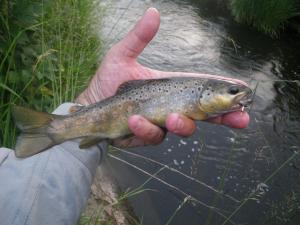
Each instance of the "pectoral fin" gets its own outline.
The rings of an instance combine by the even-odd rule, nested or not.
[[[86,137],[88,138],[84,138],[81,142],[80,141],[79,148],[84,149],[86,149],[94,145],[95,145],[104,140],[103,138],[99,137]]]

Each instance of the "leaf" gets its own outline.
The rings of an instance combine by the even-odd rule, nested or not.
[[[18,98],[23,101],[23,98],[16,93],[16,92],[6,85],[2,83],[0,83],[0,88],[2,88],[10,92],[10,93]]]
[[[27,84],[30,80],[32,78],[32,74],[27,70],[22,70],[21,75],[21,79],[23,83],[23,84]]]
[[[42,72],[38,71],[35,71],[35,74],[38,79],[39,80],[43,79],[45,76]]]
[[[47,86],[42,86],[40,89],[41,94],[44,96],[54,96],[54,95],[53,91],[46,87]]]
[[[8,75],[8,82],[11,84],[16,84],[21,83],[21,80],[19,74],[15,71],[9,71],[7,77]]]
[[[30,41],[26,32],[23,32],[22,34],[17,41],[18,44],[24,45],[30,42]]]

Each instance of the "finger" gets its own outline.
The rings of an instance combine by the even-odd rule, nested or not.
[[[228,126],[229,127],[243,129],[241,128],[246,128],[249,124],[250,120],[249,115],[247,112],[237,111],[235,112],[230,113],[214,118],[210,119],[207,121],[211,122]]]
[[[128,123],[129,127],[136,137],[145,141],[145,143],[150,144],[158,144],[162,142],[165,135],[164,131],[162,129],[155,125],[150,122],[144,118],[138,115],[134,115],[129,118]]]
[[[182,136],[189,136],[193,134],[196,129],[196,126],[194,121],[182,115],[180,115],[176,113],[173,113],[169,115],[166,121],[166,126],[169,131],[175,134]]]
[[[137,58],[137,57],[143,50],[149,42],[150,42],[157,32],[160,24],[160,16],[158,11],[154,8],[149,8],[145,13],[143,16],[134,27],[115,47],[116,52],[117,52],[123,56],[125,56],[131,58]]]

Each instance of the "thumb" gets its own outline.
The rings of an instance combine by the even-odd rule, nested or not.
[[[118,51],[118,55],[124,56],[130,58],[137,58],[138,56],[143,50],[149,42],[150,42],[157,32],[160,24],[160,16],[158,11],[154,8],[149,8],[144,14],[142,18],[141,18],[130,32],[116,45],[114,50]]]

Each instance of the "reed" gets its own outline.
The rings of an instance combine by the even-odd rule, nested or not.
[[[101,48],[101,41],[93,26],[101,22],[101,13],[94,14],[95,1],[87,0],[45,0],[41,1],[27,0],[1,0],[0,29],[0,97],[0,123],[1,127],[0,138],[0,146],[13,147],[15,140],[16,132],[15,127],[11,118],[11,106],[15,104],[25,105],[39,110],[50,111],[63,102],[72,101],[81,89],[85,87],[90,77],[94,72],[96,68]]]
[[[262,31],[274,37],[278,36],[281,30],[282,31],[292,18],[300,16],[300,0],[229,0],[229,7],[236,20],[253,26]]]

